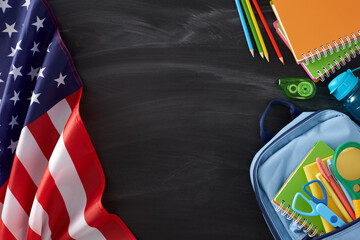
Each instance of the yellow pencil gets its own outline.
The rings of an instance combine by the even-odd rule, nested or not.
[[[335,204],[338,208],[345,218],[347,223],[351,222],[352,220],[352,219],[339,199],[330,185],[325,179],[320,172],[316,176],[316,177],[323,185],[326,191],[328,196],[331,196]]]
[[[269,62],[269,57],[268,52],[267,50],[262,36],[257,22],[252,8],[249,0],[245,0],[253,23],[257,33],[261,46],[264,52],[264,54],[268,62]]]

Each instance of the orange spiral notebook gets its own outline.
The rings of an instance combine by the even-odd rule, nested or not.
[[[326,56],[333,53],[334,51],[338,52],[349,43],[356,42],[360,35],[360,23],[359,18],[360,0],[354,0],[343,1],[333,0],[272,0],[273,4],[273,9],[289,42],[290,47],[295,58],[298,64],[299,63],[316,58],[320,59],[322,56]]]

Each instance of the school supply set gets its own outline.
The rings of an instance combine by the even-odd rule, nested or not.
[[[357,239],[360,234],[360,221],[353,216],[357,215],[360,198],[360,145],[355,146],[348,143],[343,147],[344,143],[351,141],[360,142],[360,127],[356,124],[345,114],[331,110],[326,110],[315,112],[301,112],[295,106],[287,102],[276,100],[269,103],[260,121],[260,135],[265,144],[255,156],[251,164],[250,171],[251,182],[261,211],[275,239],[287,239],[298,240],[313,237],[317,239]],[[268,131],[264,127],[267,113],[272,105],[283,105],[289,108],[292,115],[293,120],[275,135]],[[334,182],[330,181],[331,171],[349,193],[350,197],[343,194],[339,198],[338,193],[344,191],[334,187]],[[354,202],[354,210],[350,211],[351,207],[350,202]]]
[[[246,18],[257,48],[259,53],[262,58],[266,58],[269,63],[269,55],[258,24],[253,10],[251,5],[250,0],[241,0],[241,5],[239,0],[235,0],[236,5],[239,15],[242,26],[244,32],[248,47],[253,57],[254,57],[254,49],[247,25]],[[279,60],[284,64],[284,61],[280,51],[263,14],[256,0],[252,0],[253,5],[254,5],[263,25],[270,40],[277,55]]]
[[[277,19],[273,24],[278,34],[291,51],[297,63],[301,65],[311,78],[315,81],[321,80],[338,70],[358,54],[360,54],[360,48],[358,44],[358,39],[360,35],[360,28],[357,18],[357,10],[360,6],[360,1],[351,1],[351,4],[340,4],[335,0],[321,1],[305,0],[299,1],[277,0],[271,0],[270,4]]]
[[[313,148],[288,179],[273,199],[273,201],[277,206],[275,211],[282,211],[282,215],[286,213],[294,219],[293,225],[301,224],[310,237],[331,232],[337,227],[341,227],[355,220],[355,216],[354,211],[348,200],[345,196],[343,192],[348,192],[340,189],[335,181],[337,179],[329,173],[333,171],[332,167],[328,168],[325,164],[331,161],[332,155],[334,151],[323,142],[319,141]],[[306,189],[309,185],[310,190]],[[324,157],[323,160],[319,156]]]
[[[316,157],[326,158],[332,155],[334,151],[323,142],[319,141],[320,142],[316,143],[305,157],[286,181],[280,189],[273,199],[273,203],[277,205],[276,211],[282,211],[282,215],[287,215],[296,221],[296,223],[303,224],[302,228],[309,228],[314,237],[318,233],[326,232],[319,216],[307,217],[303,214],[300,214],[291,207],[293,200],[297,198],[294,196],[298,193],[304,195],[306,192],[306,190],[301,191],[302,186],[308,183],[307,177],[304,171],[303,167],[315,161]],[[298,206],[299,209],[303,209],[309,211],[310,209],[306,203],[298,201],[303,205]]]
[[[294,56],[296,62],[302,66],[312,80],[316,82],[320,80],[323,81],[333,73],[338,70],[353,58],[360,54],[360,47],[357,40],[360,36],[360,27],[357,20],[357,10],[360,6],[360,1],[351,1],[351,4],[340,4],[335,0],[321,1],[305,0],[299,1],[277,0],[271,0],[270,4],[277,19],[273,24],[275,30]],[[250,50],[254,57],[254,51],[244,15],[245,13],[256,44],[260,54],[263,58],[263,50],[268,61],[267,51],[253,11],[249,0],[241,0],[242,7],[239,0],[235,0],[246,39]],[[252,0],[255,7],[280,61],[284,63],[280,51],[256,0]]]

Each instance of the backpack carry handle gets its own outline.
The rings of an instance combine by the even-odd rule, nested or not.
[[[265,144],[271,140],[271,139],[276,135],[271,132],[264,129],[264,127],[265,119],[271,106],[274,105],[281,105],[286,107],[289,108],[291,115],[292,119],[294,119],[302,113],[302,111],[294,105],[293,104],[283,100],[272,100],[268,105],[265,110],[261,117],[260,122],[260,135],[261,139],[263,142]]]

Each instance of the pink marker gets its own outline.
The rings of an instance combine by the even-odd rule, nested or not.
[[[356,219],[355,216],[354,212],[351,207],[347,200],[338,187],[335,181],[332,177],[329,171],[325,165],[320,158],[316,158],[316,162],[319,169],[321,173],[326,180],[331,186],[339,199],[352,219],[354,220]]]

